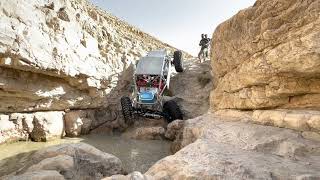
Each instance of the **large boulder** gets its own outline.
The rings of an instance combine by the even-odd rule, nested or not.
[[[320,106],[320,25],[320,1],[280,0],[259,0],[251,7],[241,11],[236,15],[227,21],[218,26],[213,35],[211,54],[212,66],[215,79],[214,86],[214,90],[211,97],[211,105],[213,110],[224,109],[229,109],[252,110],[256,109],[291,108],[310,108],[319,110]]]
[[[122,137],[127,138],[139,140],[160,140],[164,139],[165,132],[165,128],[167,125],[167,123],[165,119],[152,119],[142,118],[138,118],[134,120],[134,124],[125,131],[122,135]]]
[[[71,179],[75,177],[74,170],[75,166],[75,162],[73,158],[73,157],[66,155],[59,155],[51,158],[47,158],[41,161],[37,164],[33,165],[27,169],[27,172],[34,172],[44,170],[50,170],[59,172],[62,175],[68,179]]]
[[[172,47],[137,29],[92,5],[85,0],[27,0],[23,1],[17,0],[1,0],[0,5],[0,75],[0,112],[21,112],[74,109],[82,109],[106,107],[110,104],[117,104],[119,98],[129,86],[132,76],[132,62],[152,49],[162,49],[174,50]]]
[[[180,151],[159,161],[149,169],[146,175],[156,179],[320,179],[320,150],[320,143],[302,138],[301,134],[292,130],[278,128],[245,123],[226,118],[222,118],[212,114],[208,114],[197,118],[185,121],[184,126],[180,135]]]
[[[30,134],[32,140],[40,142],[41,141],[47,141],[56,138],[60,138],[64,136],[64,112],[38,112],[34,114],[33,126],[33,130]]]
[[[164,138],[165,130],[163,127],[138,127],[133,129],[132,129],[122,135],[124,137],[139,140],[161,140]]]
[[[21,168],[17,171],[8,175],[8,179],[22,179],[26,177],[31,178],[36,178],[37,174],[44,172],[50,172],[48,175],[56,176],[57,172],[60,176],[56,177],[61,177],[67,179],[100,179],[114,175],[123,173],[123,169],[121,161],[117,157],[103,152],[97,149],[90,145],[83,143],[79,143],[77,144],[66,144],[54,146],[38,151],[28,157],[28,161],[23,168]],[[49,177],[46,179],[50,179]]]
[[[183,120],[176,120],[167,125],[167,129],[165,133],[165,137],[169,140],[174,141],[171,144],[170,150],[174,153],[178,151],[182,148],[182,136],[180,136],[184,133],[182,133],[185,121]]]
[[[65,128],[66,136],[70,137],[74,137],[79,136],[82,134],[87,134],[89,133],[91,129],[91,125],[94,120],[95,122],[94,111],[90,110],[85,111],[83,110],[78,110],[80,111],[75,111],[67,112],[64,117],[65,124]]]
[[[185,61],[184,64],[184,73],[179,73],[173,76],[170,81],[170,86],[169,91],[173,97],[174,96],[173,100],[177,102],[183,114],[183,119],[188,119],[197,117],[208,112],[210,106],[209,103],[209,96],[212,89],[212,81],[210,61],[207,61],[203,63],[198,63],[198,59],[193,58]]]
[[[174,121],[169,124],[168,123],[167,129],[165,133],[165,137],[170,140],[172,140],[176,139],[177,134],[183,129],[184,123],[186,121],[182,120],[176,120]]]
[[[65,180],[64,176],[60,174],[56,171],[46,170],[39,170],[41,171],[28,172],[24,174],[16,176],[13,176],[3,177],[3,180]]]

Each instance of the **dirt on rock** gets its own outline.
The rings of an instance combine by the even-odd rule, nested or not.
[[[212,89],[213,84],[212,79],[210,61],[207,61],[203,63],[198,63],[199,60],[194,58],[195,59],[186,59],[184,62],[184,72],[176,74],[172,77],[170,87],[170,92],[174,99],[180,106],[184,115],[184,119],[188,119],[197,117],[208,112],[209,106],[210,108],[209,101],[210,92]]]

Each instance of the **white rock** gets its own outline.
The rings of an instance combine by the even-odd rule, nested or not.
[[[110,92],[124,93],[125,89],[117,88],[117,84],[131,81],[132,76],[121,76],[128,68],[125,63],[120,60],[124,52],[134,59],[153,47],[164,48],[172,50],[173,48],[142,32],[120,20],[84,1],[58,0],[47,1],[43,0],[26,0],[22,2],[18,0],[1,0],[0,5],[0,53],[2,53],[0,60],[0,71],[3,71],[0,78],[0,112],[29,112],[54,110],[100,108],[116,103],[119,99],[107,98]],[[138,48],[134,48],[130,41],[134,39],[139,44],[145,45]],[[97,93],[97,97],[90,94],[92,87]],[[115,82],[109,82],[119,77],[122,77]],[[133,47],[137,53],[132,52]]]
[[[0,127],[0,131],[6,131],[11,130],[15,128],[15,126],[13,122],[9,121],[9,116],[7,115],[0,115],[0,122],[1,126]]]
[[[56,111],[58,112],[38,112],[34,114],[34,118],[33,123],[34,127],[30,135],[31,135],[32,140],[37,141],[46,141],[50,140],[54,138],[59,138],[63,137],[64,133],[64,112],[60,112]]]
[[[73,111],[66,113],[64,118],[65,122],[65,126],[66,136],[72,137],[79,136],[82,134],[88,134],[90,130],[92,122],[93,121],[95,121],[94,116],[94,112],[89,110],[85,111],[80,111]]]
[[[23,139],[23,135],[19,129],[19,127],[15,127],[17,126],[11,121],[10,120],[8,115],[6,115],[0,114],[0,144],[12,141],[17,141],[21,139]]]

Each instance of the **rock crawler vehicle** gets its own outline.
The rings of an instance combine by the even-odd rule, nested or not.
[[[183,72],[183,66],[182,51],[174,51],[173,57],[168,55],[165,50],[160,50],[158,51],[152,51],[138,61],[134,75],[133,81],[134,87],[132,98],[125,96],[121,98],[121,103],[122,111],[126,124],[132,124],[136,116],[143,116],[143,117],[156,119],[165,118],[169,122],[178,119],[183,119],[182,113],[179,107],[175,101],[171,100],[164,102],[164,93],[166,89],[169,89],[170,82],[170,78],[172,71],[172,66],[174,66],[175,70],[179,73]]]

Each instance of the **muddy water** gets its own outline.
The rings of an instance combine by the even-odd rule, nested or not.
[[[159,160],[169,155],[170,155],[170,141],[152,140],[136,140],[128,139],[118,136],[109,136],[109,138],[99,135],[88,135],[84,141],[84,142],[94,146],[99,149],[105,152],[112,154],[121,159],[121,160],[124,165],[125,169],[129,172],[136,171],[145,172],[155,163]]]
[[[4,145],[0,145],[0,176],[7,174],[22,167],[26,162],[33,152],[40,149],[55,145],[67,143],[74,143],[83,142],[91,145],[99,149],[104,152],[112,154],[118,157],[122,162],[126,171],[129,172],[136,171],[145,172],[156,162],[166,156],[170,155],[170,143],[166,141],[144,140],[138,140],[126,139],[120,136],[114,136],[99,134],[95,134],[77,138],[68,138],[49,142],[45,143],[33,142],[20,142],[9,144]]]

